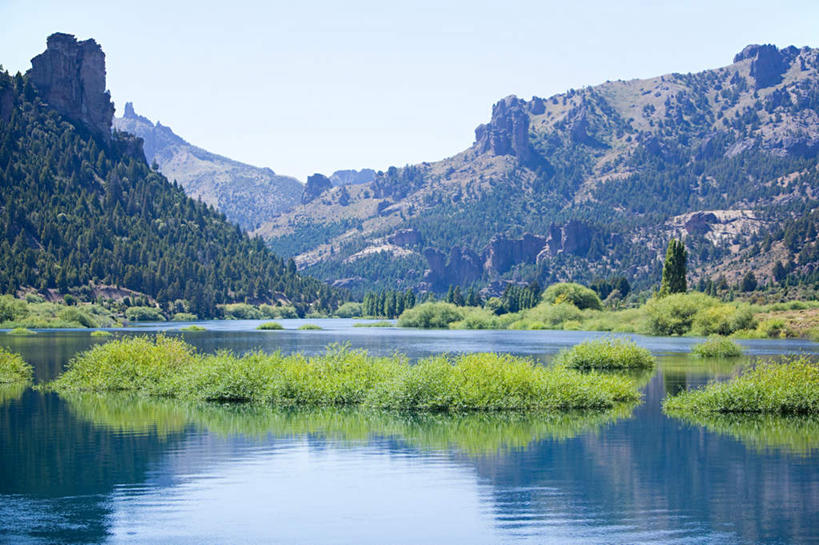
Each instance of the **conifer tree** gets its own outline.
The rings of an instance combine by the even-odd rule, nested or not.
[[[661,296],[677,293],[685,293],[687,290],[687,282],[686,278],[687,266],[687,252],[683,240],[671,239],[668,246],[662,272],[662,281],[660,291]]]

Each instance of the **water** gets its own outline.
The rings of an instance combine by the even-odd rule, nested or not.
[[[63,398],[30,390],[0,388],[0,543],[395,543],[623,543],[737,544],[819,543],[819,423],[813,421],[731,421],[705,427],[668,418],[659,410],[663,396],[736,372],[746,361],[705,363],[685,357],[692,339],[636,338],[660,357],[659,370],[643,377],[645,398],[641,405],[608,413],[578,413],[553,417],[517,415],[405,416],[347,410],[281,411],[236,407],[191,406],[119,396]],[[504,351],[547,360],[558,350],[597,334],[579,332],[467,331],[426,331],[352,327],[352,321],[285,320],[286,331],[255,332],[256,322],[202,322],[210,331],[183,335],[205,352],[218,349],[319,352],[327,343],[346,342],[382,355],[400,351],[415,358],[438,352]],[[29,337],[0,337],[0,342],[35,363],[38,382],[54,378],[73,354],[102,341],[83,331],[52,331]],[[819,353],[819,344],[790,341],[751,341],[743,343],[751,358],[789,353]],[[152,324],[139,329],[150,332],[188,324]],[[305,321],[323,326],[322,331],[295,331]]]

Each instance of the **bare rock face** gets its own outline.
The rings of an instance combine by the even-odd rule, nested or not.
[[[708,212],[698,212],[693,214],[684,225],[686,232],[691,235],[704,235],[711,231],[711,224],[718,223],[719,221],[715,214]]]
[[[588,252],[594,232],[588,225],[583,222],[576,220],[571,220],[563,225],[552,225],[549,229],[549,233],[546,245],[537,257],[537,263],[549,256],[553,256],[559,253],[567,253],[577,255],[584,255]]]
[[[752,59],[750,71],[750,75],[754,78],[756,90],[779,84],[782,80],[782,76],[798,53],[797,49],[792,46],[781,50],[772,44],[746,46],[734,59],[734,63],[747,59]]]
[[[531,158],[532,152],[529,141],[529,108],[526,101],[511,95],[494,104],[490,123],[478,126],[475,131],[477,148],[481,153],[490,152],[496,155],[512,155],[525,162]]]
[[[469,284],[478,280],[482,277],[483,269],[480,256],[472,250],[456,246],[452,248],[448,256],[444,253],[438,250],[430,248],[425,250],[423,254],[428,263],[428,269],[425,273],[424,281],[429,283],[433,289],[439,291],[445,289],[450,285],[462,285]]]
[[[93,39],[78,41],[72,34],[56,33],[48,37],[46,50],[32,59],[31,80],[46,103],[71,120],[81,123],[106,141],[110,141],[114,106],[106,89],[105,56],[101,48]]]
[[[420,232],[414,228],[410,228],[408,229],[400,229],[388,237],[388,242],[397,246],[406,247],[417,246],[423,244],[423,238]]]
[[[324,175],[316,173],[308,177],[302,197],[302,204],[306,204],[313,201],[325,192],[332,188],[332,182]]]
[[[502,274],[508,271],[515,265],[522,263],[533,264],[547,242],[547,238],[526,233],[519,239],[510,239],[498,234],[490,240],[484,252],[485,257],[484,268],[491,274]]]

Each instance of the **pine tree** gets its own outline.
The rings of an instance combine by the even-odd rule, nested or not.
[[[661,296],[677,293],[685,293],[687,290],[686,274],[687,270],[687,252],[683,240],[671,239],[668,246],[662,272],[662,280],[660,292]]]

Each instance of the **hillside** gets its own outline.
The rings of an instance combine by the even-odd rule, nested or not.
[[[686,236],[693,278],[712,272],[740,277],[763,237],[775,235],[783,223],[809,214],[817,205],[817,152],[819,148],[819,50],[748,45],[728,66],[692,74],[670,74],[644,80],[616,81],[528,101],[510,95],[493,106],[491,120],[476,129],[474,144],[464,152],[441,161],[388,169],[369,183],[334,188],[261,226],[258,231],[277,252],[293,257],[301,270],[355,289],[374,286],[444,290],[451,284],[479,284],[497,292],[505,281],[590,280],[623,273],[639,287],[658,280],[661,257],[669,236]],[[807,275],[816,265],[788,252],[761,258],[761,271],[771,270],[774,260],[791,260]]]
[[[149,164],[157,163],[160,172],[170,180],[178,182],[189,196],[211,205],[225,214],[229,221],[237,223],[246,229],[254,229],[264,221],[295,206],[301,198],[303,187],[299,181],[291,177],[278,175],[270,169],[251,166],[210,152],[190,144],[173,132],[171,128],[137,114],[130,102],[125,105],[123,116],[114,119],[114,126],[117,130],[133,134],[143,139],[143,148]]]
[[[252,239],[208,205],[187,197],[182,188],[147,166],[140,139],[111,130],[114,107],[105,88],[105,56],[94,40],[78,41],[67,33],[50,35],[46,51],[32,60],[32,69],[25,75],[0,72],[0,263],[0,293],[16,293],[29,287],[45,293],[71,293],[85,300],[104,294],[116,294],[118,288],[147,295],[167,308],[178,306],[204,317],[215,315],[217,304],[240,301],[263,302],[291,302],[303,307],[328,308],[335,306],[337,294],[322,282],[297,274],[293,265],[271,253],[259,239]]]

